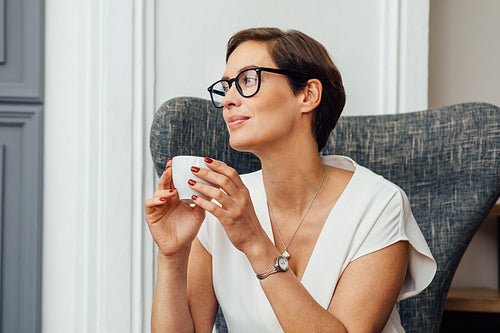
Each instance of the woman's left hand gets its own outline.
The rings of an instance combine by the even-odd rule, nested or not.
[[[216,200],[222,206],[201,197],[194,198],[196,204],[212,214],[219,220],[232,244],[238,249],[248,255],[260,245],[265,242],[269,242],[267,235],[261,226],[256,215],[247,187],[243,183],[237,171],[220,161],[214,160],[209,158],[205,158],[205,163],[211,170],[200,168],[194,168],[191,170],[194,175],[211,183],[217,186],[217,187],[207,185],[200,182],[190,182],[190,186],[196,191]]]

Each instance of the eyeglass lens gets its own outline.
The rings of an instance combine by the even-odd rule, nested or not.
[[[210,91],[213,102],[216,107],[222,107],[222,100],[230,89],[234,81],[238,91],[243,97],[250,97],[254,95],[258,91],[259,85],[259,77],[257,69],[249,69],[240,73],[236,78],[229,80],[222,80],[215,83],[212,87]]]

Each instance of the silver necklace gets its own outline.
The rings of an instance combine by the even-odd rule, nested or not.
[[[303,222],[318,194],[324,181],[326,172],[323,164],[323,175],[320,183],[313,197],[306,210],[293,234],[290,239],[286,245],[285,244],[283,240],[279,229],[278,226],[275,221],[271,207],[269,203],[269,201],[267,201],[267,205],[270,213],[270,218],[271,222],[275,227],[278,233],[279,238],[284,248],[284,251],[282,255],[284,257],[289,260],[290,256],[291,256],[287,250],[295,236],[299,228]]]

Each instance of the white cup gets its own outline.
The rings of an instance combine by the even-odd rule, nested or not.
[[[191,196],[196,195],[209,200],[206,196],[192,189],[188,183],[189,179],[192,179],[198,182],[213,186],[214,185],[198,177],[191,171],[191,167],[195,166],[195,167],[208,169],[207,168],[203,157],[193,156],[175,156],[172,161],[172,174],[174,186],[177,190],[180,200],[194,207],[194,202]]]

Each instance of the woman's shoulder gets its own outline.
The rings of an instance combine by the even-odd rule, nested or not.
[[[382,176],[367,168],[359,164],[350,157],[338,155],[329,155],[327,156],[322,156],[321,159],[324,164],[341,170],[339,174],[346,179],[349,178],[348,186],[353,190],[359,190],[366,194],[371,191],[397,193],[402,192],[402,189],[398,185],[393,183]]]

